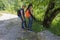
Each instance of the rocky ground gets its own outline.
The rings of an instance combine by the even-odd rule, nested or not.
[[[32,31],[25,30],[21,28],[21,21],[17,16],[17,15],[10,14],[2,13],[1,12],[2,16],[0,16],[0,40],[60,40],[60,36],[57,36],[47,30],[45,30],[41,32],[36,33]]]

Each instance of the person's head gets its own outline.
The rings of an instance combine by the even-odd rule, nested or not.
[[[22,5],[22,8],[25,8],[26,6],[27,5]]]
[[[32,4],[29,4],[27,9],[30,9],[31,10],[33,6]]]

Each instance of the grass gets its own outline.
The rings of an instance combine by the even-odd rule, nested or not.
[[[38,32],[45,30],[45,28],[44,28],[42,24],[41,26],[41,24],[37,22],[33,22],[33,26],[32,27],[33,31]]]
[[[50,28],[44,28],[43,25],[39,24],[37,23],[39,22],[34,22],[32,27],[33,31],[38,32],[40,32],[47,29],[48,30],[56,35],[60,36],[60,22],[58,22],[58,23],[54,25],[52,24]]]
[[[53,20],[50,28],[44,28],[43,25],[39,24],[38,22],[34,22],[33,25],[32,29],[36,32],[39,32],[47,29],[48,30],[56,35],[60,36],[60,16],[58,15],[57,15],[54,20]]]
[[[50,29],[49,30],[53,33],[59,36],[60,36],[60,18],[58,17],[56,17],[53,21]]]
[[[0,14],[1,17],[3,15],[1,14]]]

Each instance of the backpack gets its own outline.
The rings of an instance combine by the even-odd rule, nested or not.
[[[20,16],[21,16],[20,9],[17,10],[17,15]]]
[[[30,16],[29,10],[28,9],[25,13],[25,17],[29,18]]]

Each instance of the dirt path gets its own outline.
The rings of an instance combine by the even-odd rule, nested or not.
[[[4,12],[3,16],[0,17],[0,40],[24,40],[24,39],[27,39],[27,38],[24,37],[29,37],[27,36],[27,33],[28,35],[31,36],[31,33],[33,33],[33,32],[28,31],[27,32],[21,28],[21,20],[16,15],[12,15],[12,14],[5,14]],[[34,35],[33,35],[34,36]],[[28,39],[29,39],[29,38]],[[34,38],[35,39],[35,38]]]
[[[40,32],[37,33],[30,31],[23,30],[21,27],[21,21],[16,15],[8,14],[3,13],[5,14],[1,13],[4,15],[0,17],[0,40],[56,40],[60,40],[60,37],[58,36],[56,36],[47,30]],[[37,38],[38,38],[39,39],[37,39]]]

